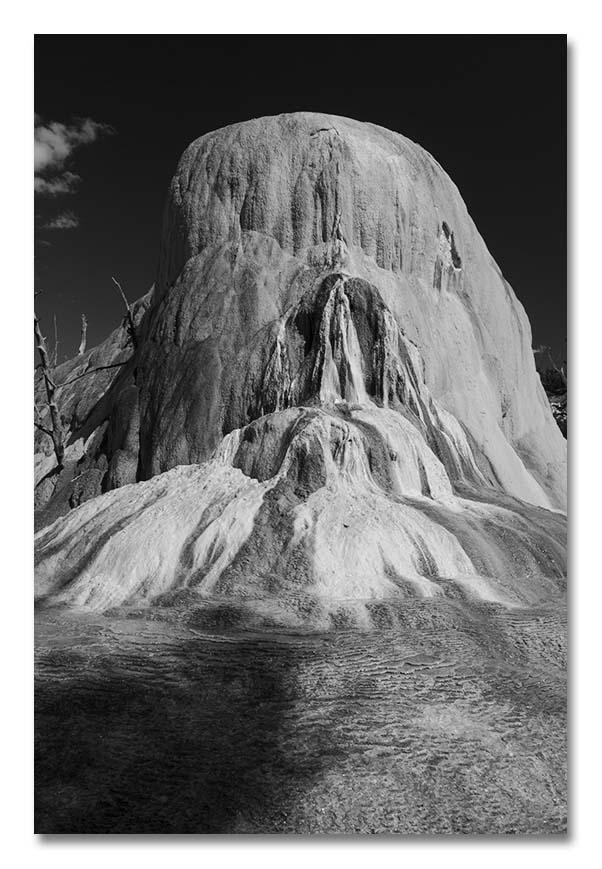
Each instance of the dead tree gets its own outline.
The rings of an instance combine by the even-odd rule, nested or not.
[[[85,353],[86,349],[87,333],[87,325],[88,325],[86,316],[83,312],[81,315],[81,339],[78,352],[78,355],[81,356]]]
[[[554,371],[560,379],[565,389],[567,388],[567,368],[566,361],[559,366],[557,364],[552,354],[552,348],[546,345],[541,345],[534,349],[534,354],[540,356],[546,356],[550,366],[547,371]]]
[[[54,344],[52,360],[52,365],[54,369],[58,364],[58,349],[59,345],[57,323],[56,313],[54,316]]]
[[[41,369],[46,393],[46,405],[49,411],[49,423],[34,401],[35,420],[33,425],[51,439],[57,463],[54,473],[64,470],[65,446],[66,437],[57,401],[57,391],[83,378],[98,372],[120,367],[130,362],[133,356],[123,361],[86,369],[63,383],[57,383],[53,375],[58,359],[58,335],[55,316],[55,342],[53,355],[49,353],[46,341],[42,333],[38,317],[34,311],[34,333],[40,361],[36,367]],[[126,307],[127,317],[127,330],[135,349],[137,345],[134,321],[130,306],[118,282],[113,279],[120,291]],[[81,338],[78,355],[82,356],[85,352],[86,348],[88,322],[85,314],[81,314]],[[35,296],[42,292],[37,290]]]
[[[566,368],[564,364],[559,367],[556,363],[552,355],[551,347],[546,347],[544,348],[547,352],[547,355],[550,362],[554,371],[559,375],[566,389],[567,386],[567,379]]]
[[[127,329],[128,334],[131,339],[134,350],[137,348],[137,342],[134,319],[131,308],[119,282],[112,276],[112,280],[117,287],[121,295],[126,309]]]
[[[34,331],[40,362],[42,374],[44,380],[49,411],[51,427],[47,428],[38,421],[34,421],[35,426],[51,438],[57,462],[57,469],[60,473],[64,466],[64,435],[59,411],[56,403],[55,394],[57,387],[52,376],[50,362],[45,339],[41,331],[39,321],[34,312]],[[41,415],[36,407],[37,415]]]

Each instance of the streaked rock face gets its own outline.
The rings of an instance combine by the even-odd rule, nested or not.
[[[294,304],[309,308],[308,297],[319,295],[321,283],[334,273],[360,278],[371,285],[370,317],[383,310],[415,345],[423,360],[425,380],[435,398],[464,425],[492,462],[504,486],[515,495],[546,506],[564,507],[566,447],[553,427],[532,357],[530,330],[526,315],[483,243],[453,183],[430,155],[402,136],[370,125],[324,115],[298,114],[247,122],[206,135],[187,148],[170,188],[153,315],[149,323],[149,339],[141,359],[142,463],[146,477],[180,463],[206,460],[230,426],[250,422],[253,410],[232,420],[232,404],[241,401],[240,368],[260,365],[257,333],[284,317]],[[365,344],[364,377],[373,378],[371,351]]]
[[[117,472],[113,444],[137,442],[137,482],[85,503],[38,535],[40,595],[100,609],[126,602],[151,601],[172,591],[262,600],[315,600],[323,614],[334,600],[413,595],[461,594],[509,604],[539,601],[562,587],[565,565],[562,514],[566,489],[566,444],[555,424],[535,370],[527,316],[484,245],[453,183],[430,155],[400,135],[366,124],[325,115],[295,114],[238,124],[200,138],[184,153],[168,195],[157,281],[150,306],[142,321],[138,354],[84,421],[86,462],[103,454],[112,474],[103,479],[106,490],[132,481]],[[122,412],[125,388],[131,391],[136,420]],[[113,440],[93,438],[100,424],[106,426]]]

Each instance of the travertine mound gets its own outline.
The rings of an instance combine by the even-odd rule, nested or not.
[[[390,410],[352,411],[345,418],[319,409],[300,408],[269,415],[228,438],[212,463],[180,467],[143,483],[128,486],[88,502],[38,535],[37,591],[39,598],[102,611],[123,604],[165,603],[204,598],[248,603],[252,608],[293,625],[308,620],[328,624],[329,615],[347,604],[383,598],[418,598],[474,600],[516,606],[539,603],[560,594],[564,587],[566,533],[563,517],[498,495],[492,504],[455,496],[441,465],[424,450],[402,417]],[[415,449],[427,465],[421,477],[392,460],[394,446],[400,454]],[[376,455],[376,421],[387,434],[383,457]]]
[[[555,432],[532,358],[530,330],[526,315],[483,243],[454,184],[429,154],[402,136],[374,126],[340,118],[306,113],[268,118],[237,125],[204,136],[186,149],[171,186],[166,209],[155,305],[149,324],[149,340],[141,358],[141,459],[145,477],[178,464],[206,460],[228,429],[250,422],[252,412],[233,413],[232,402],[240,403],[240,371],[256,353],[256,334],[281,316],[334,270],[363,279],[377,288],[378,298],[423,357],[427,384],[436,398],[465,425],[493,464],[504,487],[517,496],[545,506],[564,507],[566,446]]]
[[[146,479],[83,505],[39,535],[40,595],[99,608],[187,589],[196,594],[262,598],[306,594],[322,600],[415,594],[431,595],[453,586],[486,599],[509,603],[538,600],[560,587],[565,569],[561,514],[566,498],[566,444],[555,424],[534,366],[529,325],[524,311],[487,250],[451,180],[431,156],[406,138],[373,125],[303,112],[239,124],[201,137],[185,151],[169,191],[156,286],[139,325],[139,351],[85,417],[71,428],[73,444],[82,441],[83,461],[106,468],[98,491]]]

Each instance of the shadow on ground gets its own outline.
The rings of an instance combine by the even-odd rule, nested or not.
[[[203,833],[251,832],[272,816],[279,826],[286,824],[287,806],[298,792],[328,763],[329,744],[327,719],[305,731],[312,745],[297,753],[289,744],[295,741],[294,693],[292,689],[299,650],[285,644],[232,640],[218,644],[205,641],[187,641],[160,651],[153,647],[110,655],[71,651],[48,651],[41,662],[36,692],[36,783],[35,826],[36,832]]]
[[[213,630],[138,618],[79,618],[55,612],[40,613],[36,621],[35,830],[39,833],[267,833],[541,834],[566,832],[566,624],[564,603],[529,611],[440,602],[404,601],[402,608],[379,606],[372,616],[383,625],[368,632],[340,629],[321,634],[287,634],[266,630],[254,633],[226,626]]]

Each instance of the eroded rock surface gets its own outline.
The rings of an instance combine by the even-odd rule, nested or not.
[[[117,376],[70,394],[68,415],[74,465],[67,484],[59,478],[45,502],[46,521],[78,499],[72,488],[79,467],[96,473],[94,496],[39,533],[37,579],[40,598],[99,609],[184,595],[252,600],[287,619],[326,618],[338,600],[461,594],[504,604],[534,603],[562,591],[565,569],[566,443],[555,424],[534,365],[529,324],[524,311],[487,250],[451,180],[427,152],[397,133],[342,118],[303,113],[242,123],[201,137],[185,151],[168,194],[157,280],[152,296],[140,307],[138,351]]]

